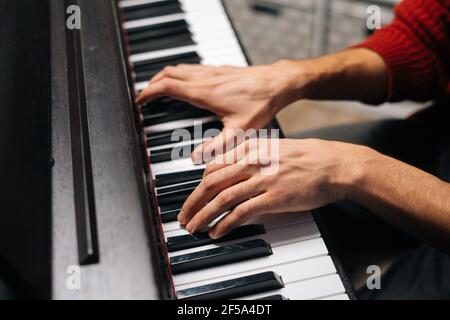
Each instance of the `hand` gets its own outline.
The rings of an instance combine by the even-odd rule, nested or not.
[[[141,104],[162,96],[170,96],[193,104],[199,107],[207,109],[217,114],[224,124],[224,130],[220,136],[207,142],[198,148],[193,154],[195,160],[195,155],[210,154],[212,150],[223,150],[223,144],[234,137],[229,132],[238,129],[246,130],[250,128],[259,129],[268,124],[279,110],[292,102],[303,97],[304,92],[310,79],[302,63],[287,61],[281,61],[272,65],[242,68],[225,66],[221,67],[214,67],[195,65],[180,65],[176,67],[167,67],[153,78],[137,99],[137,103]],[[223,133],[228,129],[227,136]]]
[[[269,155],[270,165],[278,165],[278,170],[269,175],[262,170],[268,165],[268,161],[253,161],[260,158],[262,146],[274,143],[267,140],[251,139],[236,148],[217,158],[207,166],[202,182],[186,201],[179,215],[179,221],[191,233],[199,232],[225,212],[232,210],[209,231],[212,238],[219,238],[243,223],[260,215],[311,210],[346,198],[347,187],[357,181],[363,164],[377,158],[378,153],[368,148],[344,143],[319,140],[279,140],[279,154],[273,153]],[[224,159],[234,159],[226,165]]]

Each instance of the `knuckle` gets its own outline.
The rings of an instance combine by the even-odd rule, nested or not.
[[[169,86],[170,82],[169,80],[165,78],[166,79],[161,80],[159,84],[162,90],[166,90]]]
[[[216,168],[217,164],[213,162],[211,163],[209,163],[205,169],[204,174],[204,178],[212,179],[214,178],[210,177],[216,170],[217,166]],[[205,148],[201,149],[202,153],[206,152]]]
[[[242,219],[246,217],[248,213],[248,211],[245,206],[240,206],[236,208],[235,207],[234,214],[238,220]]]
[[[215,228],[215,233],[223,234],[226,233],[227,229],[228,231],[230,227],[230,223],[225,221],[220,223]]]
[[[162,85],[164,89],[165,90],[169,91],[174,89],[175,85],[175,82],[172,80],[168,78],[167,78],[163,80],[162,81]]]
[[[217,199],[217,204],[218,202],[219,206],[225,206],[232,201],[233,198],[231,192],[229,191],[224,191],[218,195],[216,199]]]
[[[208,175],[204,177],[202,182],[205,188],[207,189],[211,189],[215,187],[216,181],[215,175],[211,174]]]

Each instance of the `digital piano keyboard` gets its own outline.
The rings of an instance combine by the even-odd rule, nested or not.
[[[14,135],[10,142],[27,149],[10,163],[11,170],[18,168],[29,175],[9,181],[20,186],[21,195],[35,195],[31,201],[4,198],[7,209],[10,202],[16,209],[7,211],[0,227],[0,266],[7,265],[17,282],[18,296],[59,299],[264,299],[272,300],[323,299],[353,299],[352,288],[334,256],[319,217],[309,212],[287,214],[260,218],[238,228],[221,239],[213,241],[204,233],[190,235],[177,223],[177,215],[184,201],[201,181],[205,165],[194,165],[188,152],[173,162],[170,155],[173,149],[172,132],[181,128],[193,132],[200,123],[203,129],[219,129],[223,126],[213,114],[180,101],[162,97],[138,108],[133,102],[137,93],[147,86],[149,79],[167,66],[183,63],[194,64],[248,66],[248,60],[223,3],[218,0],[75,0],[53,1],[27,1],[29,10],[12,12],[30,16],[22,23],[28,23],[26,30],[33,28],[35,36],[25,32],[16,40],[16,47],[27,48],[17,53],[28,73],[28,84],[40,83],[42,88],[34,90],[12,75],[8,83],[24,96],[22,101],[42,102],[39,116],[30,117],[37,109],[36,105],[26,103],[20,108],[12,108],[10,112],[21,113],[19,125],[33,131],[33,135]],[[68,19],[78,11],[81,15],[81,29],[68,28]],[[35,152],[47,148],[36,139],[50,137],[47,157]],[[195,140],[182,142],[192,149],[202,141]],[[49,82],[37,82],[43,75]],[[48,21],[38,26],[34,21]],[[29,179],[40,174],[43,178]],[[21,25],[11,24],[17,30]]]

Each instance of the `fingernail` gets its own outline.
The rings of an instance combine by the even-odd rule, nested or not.
[[[218,235],[215,231],[211,231],[209,232],[209,236],[211,239],[215,239],[213,240],[220,238],[216,235]]]
[[[191,234],[193,234],[195,231],[194,227],[190,224],[189,223],[186,227],[186,230]]]
[[[185,224],[185,215],[183,211],[184,211],[183,208],[181,208],[178,214],[177,219],[180,224]]]

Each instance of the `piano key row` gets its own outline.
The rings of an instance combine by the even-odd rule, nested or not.
[[[167,1],[143,3],[123,1],[121,5],[124,9],[126,22],[124,26],[128,32],[131,55],[130,60],[136,65],[136,90],[140,91],[147,86],[147,80],[162,69],[161,64],[165,62],[165,65],[175,65],[181,63],[200,63],[217,65],[228,64],[246,66],[245,58],[234,35],[233,30],[220,3],[216,0],[202,1]],[[141,69],[144,65],[146,70]]]
[[[164,235],[167,242],[178,298],[185,299],[239,298],[250,299],[346,299],[345,291],[311,214],[287,214],[281,219],[266,218],[244,225],[222,239],[212,241],[205,232],[190,236],[175,220],[184,201],[201,181],[205,165],[195,166],[188,153],[203,140],[203,136],[180,142],[172,140],[175,129],[183,129],[191,135],[201,123],[203,132],[209,129],[222,129],[221,124],[213,115],[184,103],[165,98],[142,107],[142,112],[152,172],[155,183],[160,213],[162,218]],[[124,0],[119,4],[124,10],[125,24],[130,44],[130,60],[134,65],[135,88],[137,92],[148,86],[148,80],[166,66],[184,63],[198,63],[218,65],[228,64],[245,67],[246,61],[222,6],[219,0]],[[185,146],[189,152],[182,154],[181,159],[173,160],[172,155],[174,148]]]

